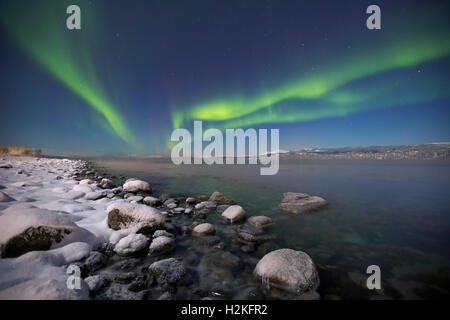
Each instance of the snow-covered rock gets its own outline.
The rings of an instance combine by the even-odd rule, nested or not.
[[[170,233],[165,230],[156,230],[153,235],[153,238],[156,238],[161,236],[172,237],[173,239],[174,235]]]
[[[105,178],[103,178],[100,183],[101,187],[104,188],[113,188],[115,185],[113,181],[109,179]]]
[[[127,181],[123,186],[123,191],[128,192],[132,192],[134,193],[139,191],[150,192],[151,192],[151,188],[148,182],[142,181],[143,180],[139,180],[135,179],[137,180],[127,180]]]
[[[144,228],[148,229],[148,232],[152,232],[165,220],[158,209],[144,205],[117,201],[111,204],[107,207],[108,219],[108,226],[114,230],[133,228],[136,232]]]
[[[143,199],[143,197],[141,196],[131,196],[127,198],[128,201],[133,202],[133,201],[137,203],[142,201]]]
[[[309,256],[305,253],[301,251],[297,251],[290,249],[279,249],[266,254],[257,264],[254,270],[254,274],[261,279],[264,284],[269,287],[272,286],[290,292],[299,294],[316,290],[319,284],[319,277],[315,265]]]
[[[237,205],[233,205],[229,207],[222,213],[222,217],[229,222],[233,223],[236,222],[237,222],[245,218],[245,211],[241,206]]]
[[[143,199],[143,203],[147,205],[154,206],[160,204],[161,204],[161,200],[157,198],[149,196],[148,196]]]
[[[58,243],[66,240],[72,242],[74,238],[81,238],[86,237],[92,240],[92,236],[88,231],[78,227],[70,218],[45,209],[33,208],[10,210],[4,213],[0,217],[0,244],[2,257],[15,257],[27,252],[35,250],[48,250],[54,243]]]
[[[67,265],[74,262],[82,260],[88,256],[92,248],[90,244],[83,242],[74,242],[62,247],[53,250],[43,251],[32,251],[22,255],[16,259],[18,260],[16,261],[24,263],[40,262],[48,264],[55,266],[60,266]]]
[[[85,197],[88,200],[97,200],[106,196],[106,192],[104,191],[94,191],[86,194]]]
[[[173,237],[161,236],[158,237],[153,239],[150,245],[150,254],[161,254],[170,252],[174,250],[175,243]]]
[[[80,185],[84,185],[93,184],[94,182],[93,180],[89,179],[84,179],[79,182]]]
[[[74,191],[82,192],[86,193],[90,193],[90,192],[94,191],[94,188],[87,184],[78,184],[80,185],[76,185],[71,189]]]
[[[125,256],[134,256],[140,254],[148,248],[149,241],[145,235],[139,234],[130,234],[119,241],[115,246],[114,250],[118,255]]]

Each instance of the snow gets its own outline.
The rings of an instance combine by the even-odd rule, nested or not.
[[[154,222],[158,224],[163,223],[163,218],[159,210],[155,209],[155,208],[140,204],[121,202],[122,201],[117,201],[107,206],[107,211],[108,213],[116,209],[122,214],[132,217],[136,222]]]
[[[146,182],[141,180],[133,179],[129,179],[123,186],[123,190],[127,192],[149,191],[151,191],[151,189],[149,183]]]
[[[148,246],[149,242],[146,236],[145,236],[141,234],[131,234],[121,239],[116,245],[114,249],[115,252],[120,255],[125,255],[141,251],[145,249]]]
[[[63,247],[51,250],[43,251],[32,251],[25,254],[17,258],[18,262],[26,263],[39,262],[47,263],[56,266],[61,266],[69,264],[80,260],[87,257],[92,249],[92,247],[90,244],[83,242],[73,242]]]
[[[59,243],[54,242],[49,250],[28,252],[16,258],[0,258],[0,299],[87,299],[89,295],[89,288],[82,280],[82,290],[68,290],[66,282],[69,276],[66,272],[69,264],[87,257],[92,249],[100,243],[112,240],[117,243],[122,238],[128,235],[129,230],[114,231],[107,226],[107,207],[116,200],[104,198],[99,200],[89,200],[84,197],[87,193],[100,191],[95,181],[79,183],[74,176],[84,167],[84,162],[76,160],[4,156],[4,163],[11,164],[13,169],[0,168],[0,178],[1,192],[17,201],[0,202],[0,244],[30,227],[42,226],[51,228],[71,230]],[[129,209],[132,215],[144,218],[151,217],[160,222],[159,210],[149,212],[139,208]],[[25,173],[18,174],[19,170]],[[113,190],[104,190],[109,193]]]

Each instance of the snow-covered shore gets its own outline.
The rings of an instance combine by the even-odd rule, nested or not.
[[[152,188],[148,182],[135,179],[116,181],[100,176],[86,161],[65,159],[0,156],[0,299],[148,299],[156,294],[162,299],[196,299],[223,298],[250,299],[257,292],[263,297],[272,297],[267,284],[272,283],[294,297],[301,293],[308,298],[317,298],[318,275],[314,265],[308,255],[292,250],[279,250],[267,230],[274,224],[271,218],[264,216],[253,216],[247,220],[245,209],[217,191],[210,196],[187,197],[151,196]],[[209,214],[221,218],[214,225],[206,221]],[[268,256],[255,268],[257,261],[263,256]],[[261,278],[265,284],[261,287]]]
[[[86,162],[78,160],[4,156],[0,162],[0,189],[2,201],[0,205],[0,240],[3,244],[8,237],[12,237],[28,227],[40,222],[46,225],[56,225],[73,230],[70,234],[63,237],[61,241],[52,243],[49,251],[34,251],[16,258],[0,259],[0,298],[35,298],[39,299],[54,298],[88,298],[86,290],[67,290],[66,282],[67,278],[66,269],[61,267],[86,257],[93,248],[103,242],[107,241],[114,230],[108,228],[106,207],[111,201],[105,197],[98,200],[87,200],[95,192],[107,192],[95,183],[89,184],[80,184],[77,178],[87,167]]]

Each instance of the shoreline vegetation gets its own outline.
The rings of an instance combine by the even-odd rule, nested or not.
[[[15,156],[24,156],[39,157],[43,156],[42,151],[41,149],[33,149],[32,147],[28,146],[11,146],[5,147],[0,144],[0,154]]]
[[[0,162],[0,299],[318,299],[319,274],[314,263],[307,253],[279,247],[270,229],[277,228],[270,217],[259,215],[248,216],[244,208],[214,189],[210,196],[202,195],[171,196],[163,193],[156,195],[149,182],[132,178],[118,177],[97,170],[89,161],[3,155]],[[320,197],[297,193],[284,194],[280,210],[296,214],[322,209],[328,203]],[[75,266],[80,272],[79,290],[69,289],[67,285],[69,266]],[[29,148],[13,149],[13,151],[29,152]],[[214,222],[206,220],[213,215]]]

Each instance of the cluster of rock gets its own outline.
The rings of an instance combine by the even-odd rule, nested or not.
[[[165,193],[155,198],[149,183],[138,179],[129,179],[120,183],[116,177],[100,175],[85,162],[79,161],[71,164],[75,169],[67,175],[79,181],[71,188],[60,185],[51,190],[66,200],[84,199],[86,203],[62,203],[64,212],[89,212],[89,203],[105,203],[107,228],[113,230],[107,242],[86,247],[77,255],[69,255],[61,261],[57,260],[58,265],[74,264],[82,270],[83,282],[90,296],[97,299],[122,298],[131,292],[146,296],[150,287],[160,287],[161,299],[171,299],[178,286],[192,283],[192,275],[181,259],[175,257],[179,237],[190,238],[197,244],[212,248],[212,253],[205,255],[198,263],[205,274],[224,282],[242,267],[241,257],[223,249],[229,245],[238,245],[240,255],[249,255],[255,252],[263,256],[256,265],[253,272],[256,278],[261,280],[263,289],[269,291],[274,288],[297,295],[314,292],[319,284],[318,273],[311,259],[306,253],[289,249],[274,250],[270,244],[275,237],[269,233],[274,222],[270,217],[261,215],[247,217],[245,209],[229,198],[219,192],[214,192],[211,196],[185,197],[171,197]],[[62,250],[76,243],[75,239],[95,238],[93,234],[78,226],[74,220],[52,211],[21,202],[2,211],[0,218],[0,239],[1,257],[19,257],[18,259],[60,259],[62,253],[54,250]],[[301,213],[316,210],[326,205],[325,199],[304,194],[284,193],[280,210],[295,213]],[[14,203],[14,198],[0,191],[0,202]],[[225,295],[219,289],[210,292],[210,298],[219,298]],[[19,187],[27,186],[38,187],[39,182],[25,181]],[[142,260],[149,259],[150,263],[136,272]],[[33,256],[35,250],[48,250],[46,255]],[[2,164],[2,169],[11,170],[11,165]],[[119,270],[111,275],[108,268]],[[216,216],[220,218],[220,222],[212,223]],[[59,244],[60,249],[51,249],[55,244]],[[126,293],[121,289],[126,284]],[[183,223],[177,225],[174,221]]]

